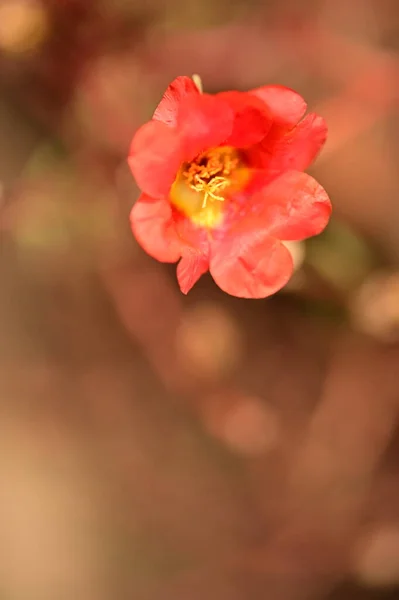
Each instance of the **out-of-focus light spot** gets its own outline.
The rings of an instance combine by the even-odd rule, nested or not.
[[[388,342],[393,342],[399,339],[399,273],[377,273],[367,279],[355,294],[351,303],[351,316],[353,326],[357,329],[380,340]]]
[[[241,402],[234,406],[231,410],[227,412],[221,431],[221,437],[229,447],[243,454],[252,456],[264,453],[274,447],[278,438],[278,427],[275,415],[264,407],[260,400],[253,398],[243,398]]]
[[[203,418],[205,426],[210,433],[224,443],[231,449],[240,454],[248,456],[255,456],[266,453],[275,447],[280,437],[279,424],[275,411],[259,398],[235,392],[227,393],[212,396],[208,398],[203,407]]]
[[[84,459],[74,460],[73,438],[64,437],[62,426],[54,432],[56,437],[51,440],[52,427],[46,426],[46,443],[42,445],[39,436],[41,418],[37,415],[34,429],[23,421],[15,423],[10,419],[2,419],[0,435],[0,466],[2,475],[0,523],[2,534],[0,547],[2,591],[5,597],[17,599],[28,598],[47,598],[52,596],[51,589],[67,589],[71,596],[77,598],[87,597],[87,590],[93,591],[94,597],[98,597],[99,590],[94,591],[95,575],[101,567],[101,533],[101,501],[95,496],[96,482]],[[40,537],[40,554],[37,550],[37,542]],[[57,452],[52,452],[54,446]]]
[[[288,249],[292,257],[294,266],[294,272],[298,271],[301,267],[305,259],[306,251],[304,242],[298,241],[282,241],[283,245]]]
[[[361,541],[355,552],[353,568],[356,578],[366,585],[373,587],[391,586],[399,583],[399,526],[392,525],[392,527],[386,526],[382,526],[369,534],[366,538]]]
[[[178,360],[182,368],[187,372],[200,378],[211,379],[216,379],[231,371],[237,364],[240,358],[242,345],[240,331],[236,322],[226,311],[215,304],[205,303],[207,304],[198,304],[186,312],[177,331],[176,340],[176,351]]]
[[[3,0],[0,4],[0,49],[8,53],[19,54],[25,53],[34,50],[45,39],[49,26],[47,14],[43,6],[39,0]]]

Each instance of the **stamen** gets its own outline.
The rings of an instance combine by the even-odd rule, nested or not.
[[[208,199],[222,202],[226,199],[219,193],[231,185],[229,177],[239,163],[239,158],[232,158],[230,152],[222,148],[216,148],[201,154],[195,161],[190,164],[188,168],[183,174],[190,188],[197,192],[204,194],[202,209],[207,206]]]

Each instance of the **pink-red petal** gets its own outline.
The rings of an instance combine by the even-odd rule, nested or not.
[[[302,240],[320,234],[326,226],[330,218],[332,209],[330,200],[325,190],[314,178],[303,172],[290,171],[285,173],[263,188],[259,188],[251,197],[251,209],[247,218],[242,220],[240,227],[255,227],[266,230],[268,234],[281,240]]]
[[[173,217],[177,233],[179,237],[186,246],[202,254],[207,257],[209,256],[209,241],[208,232],[205,228],[195,224],[194,222],[183,213],[176,209],[172,208]]]
[[[253,145],[261,141],[267,134],[270,129],[272,122],[272,117],[270,112],[263,102],[251,94],[235,91],[221,92],[216,96],[228,104],[234,113],[234,119],[231,133],[225,144],[240,148],[245,148]]]
[[[220,241],[212,248],[210,264],[210,271],[213,278],[219,287],[228,294],[243,298],[264,298],[273,294],[282,288],[288,281],[292,274],[293,268],[293,261],[290,253],[280,241],[272,238],[264,231],[254,230],[240,235],[231,235]]]
[[[274,125],[266,138],[259,144],[250,149],[248,158],[251,163],[262,168],[271,179],[288,170],[295,170],[302,171],[308,168],[318,154],[327,139],[327,127],[323,118],[311,112],[297,126],[290,130]]]
[[[200,94],[199,90],[194,82],[190,77],[184,76],[179,76],[169,85],[162,99],[154,113],[153,119],[160,121],[172,127],[176,127],[179,108],[182,100],[188,96],[193,95],[195,96]]]
[[[251,90],[251,93],[264,102],[268,107],[276,123],[289,126],[295,126],[306,112],[307,104],[300,94],[291,89],[281,85],[267,85]]]
[[[200,252],[192,251],[185,251],[185,252],[177,267],[177,279],[182,293],[187,294],[202,275],[208,270],[209,262],[207,257]]]
[[[167,200],[163,199],[153,201],[142,195],[133,207],[130,215],[130,219],[132,230],[138,242],[147,253],[154,258],[162,262],[176,262],[181,256],[184,245],[177,234],[170,205]]]
[[[128,159],[128,163],[139,187],[143,192],[153,197],[162,197],[168,194],[171,186],[175,179],[182,160],[181,153],[181,144],[177,132],[159,121],[149,121],[140,128],[133,138]]]
[[[178,116],[177,128],[182,141],[185,161],[189,161],[205,150],[213,147],[225,144],[232,130],[233,122],[233,113],[228,104],[221,99],[207,94],[189,95],[181,103]]]

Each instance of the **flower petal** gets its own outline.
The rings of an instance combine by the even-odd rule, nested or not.
[[[323,118],[311,112],[297,126],[290,130],[275,125],[263,141],[249,150],[249,159],[251,163],[260,166],[272,178],[288,170],[304,171],[313,162],[326,140],[327,134],[327,127]]]
[[[263,102],[251,94],[236,91],[220,92],[217,97],[224,100],[230,107],[233,111],[234,117],[232,132],[226,142],[227,145],[243,148],[248,147],[261,141],[267,134],[272,124],[272,117],[269,111]]]
[[[233,124],[233,113],[228,104],[224,101],[216,96],[212,96],[205,94],[187,96],[182,102],[179,110],[177,126],[183,144],[185,161],[189,161],[206,149],[221,145],[225,143],[231,133]]]
[[[209,262],[207,257],[203,254],[193,251],[189,251],[184,254],[177,267],[177,279],[182,293],[187,294],[202,275],[208,270]]]
[[[209,256],[209,241],[207,229],[198,225],[178,209],[172,208],[173,218],[178,236],[187,247],[204,255],[207,257]]]
[[[181,241],[176,231],[171,208],[168,202],[164,199],[152,201],[143,194],[133,207],[130,215],[130,219],[132,230],[138,242],[147,253],[154,258],[162,262],[175,262],[180,258],[184,245]]]
[[[284,86],[278,85],[268,85],[257,88],[250,92],[264,102],[270,110],[276,123],[292,126],[296,124],[302,118],[306,111],[307,105],[302,96],[293,90]]]
[[[130,149],[128,163],[139,187],[145,193],[153,197],[161,197],[169,193],[170,188],[175,179],[182,160],[180,139],[177,132],[159,121],[150,121],[143,125],[134,136]]]
[[[259,188],[251,197],[251,209],[249,218],[253,224],[259,228],[265,228],[270,235],[279,239],[289,241],[295,240],[299,241],[318,234],[322,232],[328,223],[332,209],[330,200],[325,190],[314,178],[304,172],[289,171],[274,180],[263,188]],[[244,218],[240,226],[249,227],[248,221]]]
[[[210,265],[210,272],[215,281],[220,288],[231,295],[243,298],[264,298],[276,292],[284,286],[292,275],[293,267],[292,256],[286,247],[278,240],[271,238],[265,231],[254,231],[236,236],[231,235],[215,245],[212,249]]]
[[[184,76],[179,76],[169,85],[162,99],[154,113],[153,119],[160,121],[172,127],[176,126],[179,109],[182,100],[189,95],[199,95],[200,93],[195,83],[190,77]]]

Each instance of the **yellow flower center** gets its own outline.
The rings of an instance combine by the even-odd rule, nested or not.
[[[193,162],[189,166],[183,173],[183,176],[186,180],[190,188],[198,192],[203,193],[203,200],[201,208],[205,208],[209,199],[223,202],[225,198],[220,193],[230,186],[230,182],[229,177],[238,164],[239,159],[232,156],[231,148],[226,148],[221,148],[213,149],[202,154]]]
[[[170,198],[171,203],[186,215],[196,224],[203,227],[212,228],[220,224],[223,218],[222,204],[231,192],[242,187],[249,177],[249,171],[243,164],[239,151],[233,147],[225,146],[208,150],[200,154],[190,163],[183,164],[171,189]]]

